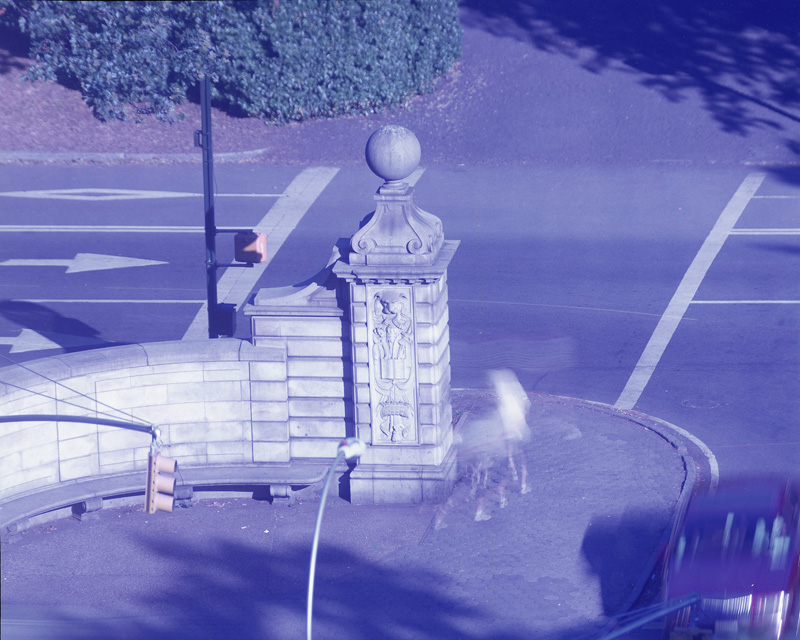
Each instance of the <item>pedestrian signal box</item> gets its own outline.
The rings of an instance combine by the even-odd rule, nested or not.
[[[172,512],[174,503],[175,478],[172,474],[177,470],[177,460],[157,454],[153,455],[152,452],[148,457],[148,470],[146,492],[146,506],[148,513],[153,514],[158,510]]]
[[[266,262],[267,256],[266,241],[266,237],[265,233],[248,232],[237,232],[234,238],[235,260],[239,262],[254,264]]]

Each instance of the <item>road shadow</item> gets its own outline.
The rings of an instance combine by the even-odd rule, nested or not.
[[[752,242],[748,244],[757,250],[774,253],[781,253],[790,256],[800,256],[800,245],[787,242],[776,243],[760,242]]]
[[[800,117],[800,86],[796,73],[800,63],[800,47],[797,40],[797,25],[800,21],[800,5],[791,0],[764,3],[753,0],[711,0],[707,2],[688,0],[668,0],[656,3],[635,0],[550,2],[546,0],[465,0],[461,4],[463,25],[529,43],[544,51],[570,56],[594,74],[614,70],[636,75],[641,85],[659,92],[670,101],[680,102],[699,94],[705,108],[723,131],[744,136],[755,129],[768,128],[785,131],[795,137]],[[798,145],[796,141],[787,142],[787,146]]]
[[[100,332],[91,326],[75,318],[63,315],[51,308],[41,304],[17,300],[0,300],[0,316],[8,321],[42,336],[43,348],[47,348],[46,341],[56,345],[48,348],[60,348],[69,352],[114,345],[118,343],[109,342],[100,337]]]
[[[771,174],[783,182],[793,185],[800,185],[800,167],[796,166],[776,166],[767,168]],[[800,143],[791,142],[786,145],[794,153],[800,157]]]
[[[49,616],[48,624],[58,629],[62,638],[125,638],[168,637],[174,640],[233,638],[240,640],[276,640],[305,637],[305,621],[309,550],[300,546],[286,548],[277,553],[254,551],[254,547],[220,539],[217,545],[181,546],[155,536],[140,537],[141,554],[135,559],[145,579],[131,588],[133,603],[153,614],[133,617],[78,620],[67,615]],[[315,582],[313,636],[330,640],[406,640],[414,638],[477,640],[522,640],[528,636],[501,631],[496,634],[471,633],[468,628],[486,615],[443,594],[436,587],[449,578],[417,566],[408,566],[399,574],[341,548],[320,548]],[[108,617],[117,603],[109,602]]]
[[[601,515],[594,517],[585,533],[582,546],[583,554],[600,583],[602,603],[605,615],[609,617],[616,616],[631,608],[640,597],[644,588],[648,586],[653,572],[658,570],[658,559],[664,551],[665,540],[664,533],[670,526],[670,514],[655,508],[653,511],[626,511],[620,517]],[[630,571],[631,566],[637,567],[639,571]],[[640,582],[632,581],[639,575]]]

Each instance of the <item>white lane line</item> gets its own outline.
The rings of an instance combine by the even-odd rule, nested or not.
[[[690,304],[745,304],[749,305],[756,304],[800,304],[800,300],[692,300]]]
[[[227,268],[218,280],[217,288],[219,301],[240,306],[245,301],[274,256],[311,206],[337,173],[339,169],[327,167],[317,167],[303,170],[289,185],[281,198],[275,202],[262,220],[252,229],[267,234],[267,261],[250,268]],[[203,339],[208,337],[208,317],[207,302],[205,302],[183,337],[184,340]]]
[[[730,232],[731,235],[800,235],[800,228],[765,228],[761,229],[751,228],[742,228],[740,229],[735,229]]]
[[[6,225],[0,225],[0,232],[16,232],[61,233],[68,232],[93,233],[204,233],[206,229],[202,226],[143,226],[121,225]],[[249,229],[249,225],[243,225],[236,227],[217,227],[218,231],[245,229]]]
[[[757,195],[752,197],[754,199],[796,199],[800,198],[800,195]]]
[[[479,299],[461,299],[449,298],[450,303],[480,304],[495,305],[507,305],[536,307],[580,310],[637,315],[661,317],[659,314],[653,313],[596,307],[537,303],[514,301],[506,301]]]
[[[752,199],[767,174],[753,173],[746,177],[724,209],[684,276],[633,371],[615,406],[621,409],[633,409],[654,371],[672,337],[713,261],[748,203]]]
[[[54,303],[78,303],[82,304],[87,303],[110,304],[202,304],[207,301],[203,299],[192,300],[188,299],[89,299],[14,299],[15,302],[23,302],[43,304]]]
[[[29,233],[205,233],[205,226],[148,226],[126,225],[0,225],[0,233],[24,232]],[[215,194],[215,197],[229,196],[234,197],[274,197],[278,198],[285,197],[285,194]],[[419,166],[405,181],[412,186],[416,184],[426,169]],[[246,224],[238,226],[218,226],[217,231],[226,231],[252,228]],[[204,194],[189,194],[184,195],[202,195]],[[0,194],[8,196],[8,192]]]
[[[22,191],[0,192],[0,196],[22,198],[94,201],[179,198],[194,197],[203,197],[204,193],[188,192],[138,190],[96,188],[75,188],[69,189],[35,190]],[[257,197],[280,198],[284,194],[255,194],[219,193],[214,197]]]

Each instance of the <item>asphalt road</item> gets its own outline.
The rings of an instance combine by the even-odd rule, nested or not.
[[[417,203],[443,220],[446,237],[462,241],[449,272],[452,385],[484,388],[486,366],[512,366],[528,389],[634,408],[683,428],[718,467],[721,477],[748,472],[796,473],[800,465],[800,170],[798,166],[795,7],[789,3],[666,3],[657,7],[627,1],[599,9],[584,3],[463,2],[464,55],[455,75],[434,98],[392,117],[421,136],[424,170],[416,185]],[[205,289],[201,170],[199,164],[46,166],[5,164],[0,177],[0,354],[19,362],[66,351],[133,342],[184,339],[202,314]],[[296,284],[323,267],[336,239],[352,235],[368,211],[379,180],[351,159],[383,117],[307,123],[294,138],[290,127],[276,137],[294,150],[293,162],[333,166],[337,171],[314,174],[319,191],[270,236],[271,261],[250,288]],[[247,227],[277,222],[273,207],[292,201],[307,168],[285,164],[217,164],[217,221],[220,226]],[[155,263],[88,271],[75,270],[110,261],[95,256],[126,257]],[[231,259],[230,237],[218,238],[221,262]],[[246,337],[249,329],[240,316],[238,337]],[[236,269],[245,280],[259,273]]]
[[[510,366],[530,390],[576,397],[641,410],[683,428],[707,445],[722,474],[796,471],[800,460],[800,284],[796,264],[800,246],[797,181],[792,174],[741,166],[676,166],[655,163],[604,167],[430,167],[416,177],[417,204],[442,218],[446,236],[462,242],[449,270],[453,386],[484,387],[486,366]],[[0,177],[4,243],[0,250],[0,354],[17,361],[79,349],[134,342],[184,339],[195,317],[204,320],[205,278],[200,165],[57,167],[11,166]],[[268,239],[269,264],[249,290],[300,283],[323,267],[337,238],[350,237],[369,210],[379,181],[367,167],[329,170],[290,227],[274,228]],[[216,167],[217,225],[250,228],[268,222],[298,183],[317,170],[244,164]],[[83,271],[69,262],[82,253],[149,260],[141,265]],[[219,262],[232,260],[232,237],[219,235]],[[237,336],[248,337],[249,327],[240,313]]]

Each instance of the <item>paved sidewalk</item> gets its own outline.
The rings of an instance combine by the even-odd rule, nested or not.
[[[330,495],[321,532],[315,595],[314,637],[321,639],[430,639],[503,640],[576,638],[601,628],[607,617],[630,606],[649,577],[686,477],[680,449],[646,425],[672,436],[656,421],[585,402],[532,394],[533,439],[526,447],[532,492],[522,495],[512,483],[505,509],[494,500],[489,521],[474,521],[475,504],[466,481],[457,484],[441,529],[434,528],[436,506],[355,506]],[[95,520],[81,523],[69,518],[39,526],[2,545],[2,585],[3,637],[139,638],[163,632],[169,638],[304,638],[308,559],[321,486],[303,490],[295,507],[235,497],[200,501],[193,508],[147,516],[139,505],[103,510]],[[455,417],[479,415],[493,406],[489,391],[453,391]]]

